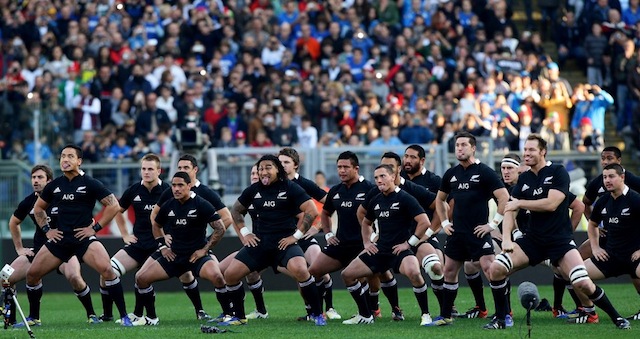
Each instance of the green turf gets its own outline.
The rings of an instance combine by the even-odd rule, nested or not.
[[[113,323],[94,325],[86,324],[83,309],[73,294],[45,293],[42,302],[42,314],[43,326],[33,328],[37,338],[92,338],[124,339],[135,338],[184,338],[214,336],[267,338],[404,338],[428,336],[432,338],[520,338],[526,336],[527,329],[524,325],[524,310],[513,299],[516,324],[513,328],[497,332],[480,329],[488,321],[484,319],[458,319],[453,325],[439,328],[420,328],[419,323],[419,310],[411,289],[400,289],[400,299],[406,318],[404,322],[391,322],[389,305],[384,297],[380,298],[384,317],[372,325],[343,325],[337,320],[329,320],[327,327],[315,327],[312,323],[294,321],[297,316],[304,314],[301,298],[296,292],[281,292],[267,291],[265,297],[270,316],[269,320],[252,320],[248,325],[230,328],[235,333],[221,334],[202,334],[199,330],[200,322],[195,319],[195,313],[185,294],[157,291],[157,307],[161,325],[154,327],[123,328]],[[619,338],[640,338],[640,321],[632,322],[632,329],[628,331],[617,330],[604,313],[599,311],[601,324],[574,325],[552,318],[550,312],[534,312],[532,316],[532,338],[591,338],[608,339],[610,335]],[[634,313],[640,308],[640,299],[630,284],[620,285],[602,285],[613,302],[624,316]],[[336,309],[346,318],[357,311],[355,305],[346,290],[339,290],[334,293]],[[220,309],[213,292],[203,293],[203,300],[207,310],[214,316]],[[467,287],[461,289],[456,302],[459,310],[472,306],[472,297]],[[0,329],[0,338],[29,338],[25,329],[12,329],[4,330]],[[28,304],[25,293],[19,293],[18,297],[24,311],[28,311]],[[429,290],[430,305],[433,313],[437,313],[437,301]],[[551,288],[543,285],[540,289],[541,296],[551,298]],[[94,292],[93,298],[98,314],[101,309],[100,296]],[[253,299],[248,292],[246,303],[247,312],[253,310]],[[126,295],[130,311],[133,306],[133,293]],[[490,306],[492,302],[489,288],[485,288],[485,296]],[[568,293],[565,297],[565,305],[572,306]],[[489,312],[493,312],[493,307],[489,307]]]

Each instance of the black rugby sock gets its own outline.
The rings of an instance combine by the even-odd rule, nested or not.
[[[310,276],[306,281],[298,283],[302,294],[305,300],[309,303],[311,315],[318,316],[322,315],[321,300],[318,290],[315,284],[315,280],[313,276]]]
[[[246,319],[244,304],[244,300],[245,294],[244,288],[242,286],[242,282],[237,283],[239,284],[233,286],[229,285],[227,287],[228,299],[231,305],[231,309],[234,316],[240,319]]]
[[[86,311],[87,317],[91,316],[92,315],[96,315],[94,310],[90,293],[90,289],[88,285],[86,285],[85,289],[84,289],[80,291],[74,291],[75,294],[82,304]]]
[[[198,285],[198,281],[195,279],[192,281],[187,283],[183,283],[183,289],[192,303],[196,312],[203,310],[203,307],[201,298]]]
[[[113,316],[113,301],[106,287],[100,287],[100,291],[103,308],[103,316],[112,318]]]
[[[137,292],[140,297],[141,302],[147,310],[147,317],[152,318],[157,318],[155,307],[155,292],[152,285],[146,288],[136,288]],[[141,318],[142,314],[137,314],[133,313]]]
[[[127,316],[126,307],[123,290],[120,278],[116,278],[112,280],[106,280],[105,285],[119,312],[121,318]]]
[[[506,278],[498,281],[491,281],[490,285],[494,299],[496,310],[495,315],[497,319],[504,321],[506,317],[507,313],[507,306],[508,302],[507,289],[508,282]]]
[[[439,304],[440,309],[440,313],[438,314],[442,315],[443,313],[443,290],[444,278],[443,278],[436,280],[432,280],[431,284],[433,293],[436,297]]]
[[[443,287],[443,301],[442,312],[441,316],[445,318],[452,318],[452,311],[455,300],[457,296],[458,288],[458,283],[454,283],[444,282]]]
[[[347,288],[358,307],[358,311],[361,316],[367,318],[371,317],[372,315],[370,308],[367,304],[367,299],[364,294],[365,293],[360,282],[355,282],[357,283],[351,286],[347,286]]]
[[[595,289],[594,293],[588,296],[590,300],[594,302],[594,304],[600,308],[608,314],[611,319],[615,322],[616,319],[621,318],[621,316],[611,303],[603,289],[596,285],[596,289]]]
[[[333,282],[331,278],[332,277],[329,277],[329,281],[325,283],[323,281],[324,291],[324,295],[325,309],[328,310],[332,308],[333,308],[333,291],[332,286]]]
[[[413,291],[414,293],[422,314],[430,313],[429,312],[428,299],[427,288],[426,283],[422,285],[417,287],[413,287]]]
[[[29,317],[33,319],[40,319],[40,304],[43,293],[42,287],[42,283],[38,283],[40,284],[34,286],[26,285],[27,292],[27,296],[29,301],[30,306],[29,311]]]
[[[264,299],[264,288],[263,281],[264,280],[260,279],[254,283],[249,285],[249,289],[253,295],[256,306],[256,311],[266,315],[267,311]]]
[[[564,292],[567,287],[568,281],[567,281],[557,274],[554,274],[553,281],[553,309],[560,309],[562,306]]]
[[[380,285],[383,292],[385,296],[388,300],[392,309],[399,308],[399,298],[398,293],[397,282],[395,278],[385,282],[381,281]]]
[[[466,278],[475,300],[476,306],[478,306],[480,310],[485,311],[486,309],[486,305],[484,296],[483,291],[483,281],[479,271],[477,273],[470,275],[465,275]]]

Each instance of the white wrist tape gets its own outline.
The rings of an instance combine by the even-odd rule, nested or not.
[[[448,227],[454,225],[447,219],[446,219],[441,222],[441,225],[444,230],[445,229]]]
[[[251,231],[246,227],[242,227],[240,230],[240,232],[243,237],[249,235],[247,234],[251,234]]]
[[[298,240],[300,240],[304,235],[303,231],[297,230],[296,231],[293,235],[294,238]]]
[[[430,227],[425,233],[425,235],[429,238],[435,233]]]
[[[331,238],[335,236],[333,232],[328,232],[330,233],[325,234],[325,240],[327,240],[327,241]]]
[[[419,242],[420,240],[417,236],[413,235],[409,238],[408,243],[408,244],[412,246],[416,246]]]

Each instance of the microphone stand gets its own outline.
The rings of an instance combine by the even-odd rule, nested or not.
[[[534,302],[530,302],[529,305],[529,307],[527,307],[526,320],[528,331],[527,337],[530,338],[531,338],[531,328],[532,330],[531,321],[531,310],[533,307]]]

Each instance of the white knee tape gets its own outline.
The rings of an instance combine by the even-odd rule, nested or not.
[[[439,257],[435,254],[431,254],[426,256],[422,259],[422,267],[432,280],[438,280],[443,278],[443,274],[435,274],[433,271],[433,266],[437,264],[441,264]]]
[[[126,269],[118,259],[112,258],[111,261],[111,265],[113,269],[113,270],[117,277],[121,277],[122,276],[126,273]]]
[[[509,272],[513,269],[513,264],[509,254],[504,252],[497,255],[496,254],[495,261],[496,261],[501,265]]]
[[[569,274],[571,284],[574,284],[581,281],[589,279],[589,276],[585,266],[583,265],[578,265],[571,270],[570,275]]]

